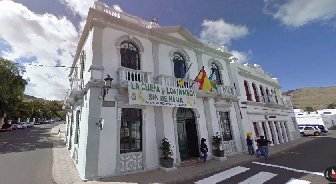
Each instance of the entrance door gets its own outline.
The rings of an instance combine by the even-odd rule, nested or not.
[[[182,161],[193,157],[197,157],[199,156],[199,152],[198,139],[196,127],[195,118],[193,111],[189,109],[179,108],[177,114],[177,125],[178,141],[179,147],[180,157]]]

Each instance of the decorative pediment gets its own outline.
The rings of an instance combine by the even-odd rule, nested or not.
[[[163,33],[164,33],[170,36],[181,40],[188,41],[194,43],[201,43],[198,39],[194,38],[194,36],[188,30],[181,26],[169,26],[165,27],[155,28],[155,32],[156,31]]]

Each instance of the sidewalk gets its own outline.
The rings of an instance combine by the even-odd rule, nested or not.
[[[54,149],[53,174],[54,179],[57,184],[73,184],[88,183],[93,184],[104,183],[108,184],[109,183],[128,183],[177,183],[181,183],[188,180],[205,175],[228,168],[232,166],[240,163],[253,161],[262,159],[264,158],[257,158],[246,153],[239,153],[235,155],[226,157],[229,159],[221,162],[214,160],[210,160],[206,163],[199,162],[188,164],[184,164],[181,166],[177,167],[177,170],[168,172],[159,169],[131,174],[124,175],[107,178],[97,181],[89,181],[85,182],[81,181],[79,177],[73,161],[70,157],[68,151],[64,146],[64,142],[56,145]],[[296,140],[292,142],[275,146],[270,148],[270,157],[275,154],[283,152],[287,149],[291,148],[309,141],[314,140],[314,138],[304,137]],[[59,128],[63,128],[57,126],[56,131],[57,133]],[[55,132],[55,130],[51,131]]]
[[[51,129],[51,135],[54,140],[53,147],[53,158],[52,175],[55,183],[60,184],[65,184],[82,183],[82,181],[79,176],[73,160],[70,156],[69,152],[66,148],[64,143],[63,140],[65,136],[65,124],[61,124]]]

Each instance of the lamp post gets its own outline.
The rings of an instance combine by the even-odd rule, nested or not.
[[[111,76],[107,74],[107,77],[103,80],[105,81],[105,85],[103,89],[103,101],[105,98],[106,94],[108,94],[108,90],[112,88],[112,84],[113,78],[109,77]]]

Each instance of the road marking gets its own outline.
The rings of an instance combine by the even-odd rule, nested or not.
[[[291,180],[286,183],[287,184],[310,184],[311,182],[304,180],[294,179],[292,178]]]
[[[252,163],[261,165],[273,167],[280,168],[292,171],[303,173],[315,175],[324,176],[324,174],[319,172],[313,172],[304,170],[300,170],[296,169],[283,166],[276,165],[263,163],[259,162],[252,162]]]
[[[269,180],[277,175],[277,174],[272,173],[268,172],[259,172],[259,173],[239,183],[240,184],[261,184]]]
[[[197,184],[202,184],[217,183],[224,180],[241,173],[246,171],[250,169],[249,168],[241,167],[242,166],[238,166],[224,171],[220,173],[214,175],[207,178],[205,178],[194,183]]]

